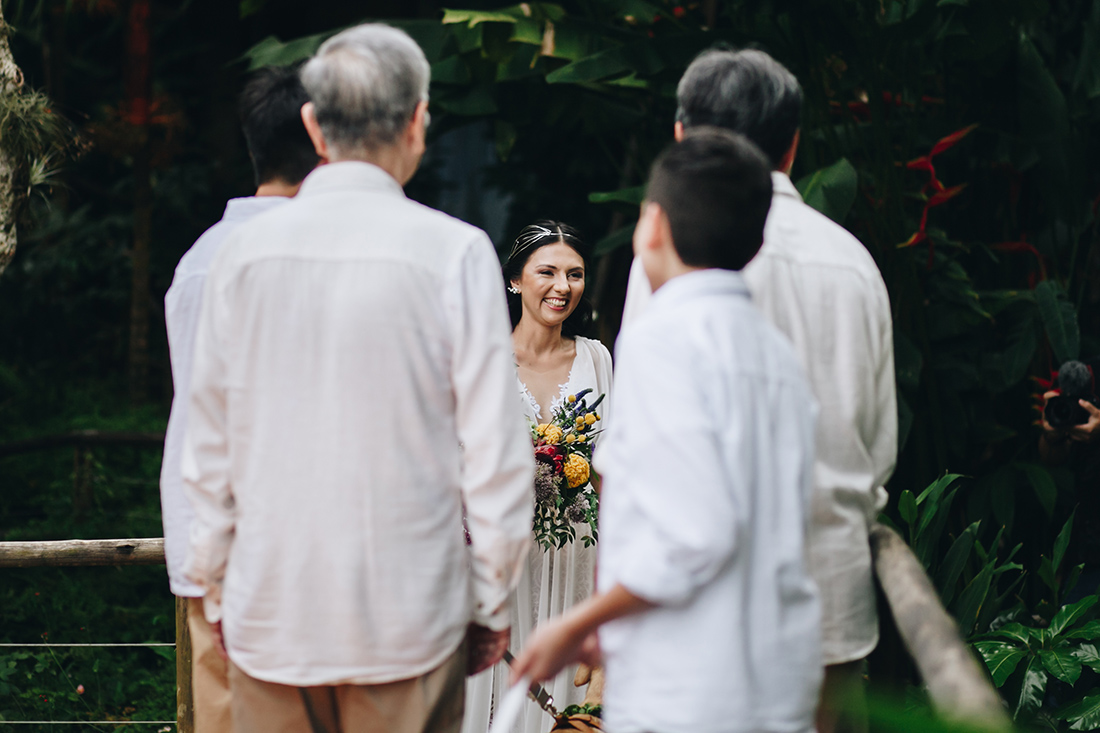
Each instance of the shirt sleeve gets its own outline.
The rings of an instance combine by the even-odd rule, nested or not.
[[[688,601],[719,572],[735,552],[739,539],[738,477],[723,468],[727,463],[721,444],[745,445],[749,442],[727,434],[744,430],[736,414],[718,426],[706,399],[705,388],[690,366],[691,355],[673,352],[632,332],[620,338],[613,424],[596,459],[605,481],[603,492],[606,510],[620,512],[616,525],[625,529],[601,540],[615,543],[601,558],[601,571],[636,595],[659,605],[677,605]],[[740,457],[729,457],[734,467]]]
[[[464,445],[462,487],[471,546],[475,622],[497,631],[509,627],[509,596],[517,584],[532,542],[534,453],[515,390],[516,379],[510,331],[499,264],[488,238],[483,235],[464,249],[447,280],[443,297],[454,335],[451,370],[459,441]]]
[[[191,368],[189,419],[184,439],[181,462],[184,492],[196,515],[191,526],[188,556],[184,566],[184,575],[204,590],[206,618],[212,623],[221,619],[221,589],[236,522],[235,501],[230,480],[227,410],[228,373],[227,368],[227,329],[229,304],[225,286],[220,278],[219,257],[211,268],[204,291]]]

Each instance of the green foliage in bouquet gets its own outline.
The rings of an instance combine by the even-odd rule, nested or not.
[[[592,483],[591,459],[594,439],[599,432],[592,429],[601,416],[595,411],[605,396],[601,395],[589,406],[586,397],[593,390],[587,389],[568,397],[553,413],[549,422],[531,427],[536,459],[534,532],[536,539],[544,549],[559,548],[576,539],[576,524],[587,523],[592,533],[581,538],[585,546],[590,546],[597,541],[598,497]]]

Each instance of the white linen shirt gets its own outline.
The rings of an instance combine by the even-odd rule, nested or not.
[[[174,394],[165,439],[160,478],[161,499],[167,569],[171,591],[178,597],[202,597],[202,589],[183,576],[183,566],[186,556],[189,531],[194,512],[183,493],[180,465],[183,440],[186,427],[192,357],[205,280],[211,262],[228,235],[240,224],[289,200],[281,196],[235,198],[228,201],[222,219],[203,233],[179,261],[170,287],[165,296],[165,315],[173,380]]]
[[[878,625],[868,533],[887,497],[883,488],[896,463],[898,431],[891,312],[887,290],[874,260],[860,242],[846,230],[804,203],[787,175],[773,171],[773,198],[760,253],[742,271],[755,304],[792,342],[821,409],[816,432],[815,490],[809,540],[811,571],[821,590],[823,609],[823,653],[826,664],[837,664],[864,658],[878,643]],[[650,286],[636,261],[629,280],[624,325],[643,310]]]
[[[616,353],[616,387],[611,399],[615,417],[595,458],[602,480],[598,586],[602,593],[619,584],[657,607],[607,624],[599,630],[607,676],[604,696],[607,728],[620,733],[658,730],[662,733],[811,732],[821,677],[820,610],[816,589],[805,566],[804,541],[812,488],[814,400],[789,343],[753,307],[739,272],[704,270],[673,278],[658,291],[644,316],[619,337]]]
[[[186,574],[207,590],[208,620],[221,618],[229,656],[248,676],[285,685],[377,684],[416,677],[439,666],[461,643],[471,620],[498,630],[508,627],[508,599],[526,559],[533,507],[533,456],[528,432],[517,404],[511,339],[498,260],[484,232],[405,198],[398,183],[379,167],[357,161],[322,166],[308,176],[295,200],[239,228],[226,242],[210,270],[194,356],[191,415],[182,461],[185,489],[196,510]],[[464,502],[472,545],[467,549],[461,525]]]

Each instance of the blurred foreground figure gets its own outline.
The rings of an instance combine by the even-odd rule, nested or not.
[[[746,138],[714,127],[690,131],[655,162],[634,238],[634,250],[656,292],[646,313],[623,332],[618,341],[614,416],[595,464],[602,474],[598,593],[537,632],[516,661],[514,674],[544,680],[575,658],[594,663],[599,649],[605,658],[604,721],[615,733],[811,733],[822,672],[820,605],[805,563],[805,534],[811,500],[815,406],[806,380],[788,341],[754,308],[740,270],[759,249],[772,192],[768,161]]]
[[[868,534],[887,495],[882,487],[893,472],[897,453],[897,414],[891,312],[887,290],[873,258],[854,235],[804,203],[788,176],[797,152],[802,89],[789,71],[762,51],[706,51],[688,67],[678,86],[677,139],[694,126],[713,125],[741,133],[759,146],[771,161],[774,193],[760,254],[745,268],[744,276],[754,302],[793,344],[821,409],[816,432],[815,488],[809,538],[809,565],[823,597],[823,655],[827,666],[818,723],[819,733],[864,730],[862,661],[878,643],[878,623]],[[624,325],[643,310],[651,287],[636,259],[629,281]],[[841,708],[850,708],[851,716],[841,716]]]
[[[516,403],[509,324],[495,251],[482,231],[406,199],[401,187],[414,175],[424,151],[429,67],[421,49],[403,32],[383,25],[363,25],[333,36],[302,69],[302,82],[312,101],[303,108],[304,124],[325,164],[308,176],[295,200],[238,228],[211,267],[196,344],[189,429],[183,452],[185,489],[197,511],[186,574],[204,589],[206,618],[222,631],[228,656],[234,727],[238,730],[456,732],[461,724],[465,676],[499,660],[508,637],[509,598],[529,548],[534,463],[528,435]],[[463,503],[467,507],[470,546],[462,530]]]
[[[194,513],[183,493],[180,471],[180,456],[188,418],[189,389],[193,348],[205,283],[210,264],[229,234],[242,223],[289,200],[319,160],[301,119],[301,109],[308,99],[295,70],[270,68],[259,71],[247,84],[240,99],[241,120],[258,187],[255,196],[229,200],[222,219],[204,233],[180,260],[164,302],[174,385],[174,396],[166,437],[161,476],[161,493],[166,555],[171,591],[176,595],[188,599],[188,615],[193,647],[193,686],[196,730],[200,733],[213,733],[231,730],[227,668],[224,659],[216,652],[210,627],[203,617],[202,589],[183,575],[189,533]]]

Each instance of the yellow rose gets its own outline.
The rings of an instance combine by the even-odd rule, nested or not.
[[[563,432],[560,427],[553,425],[548,425],[544,433],[543,434],[545,439],[548,444],[558,444],[561,440],[563,436]]]
[[[596,422],[598,418],[592,413],[588,413],[584,418],[587,425],[591,426]]]
[[[577,438],[577,437],[574,433],[570,433],[565,436],[565,442],[568,443],[573,443]]]
[[[537,425],[537,431],[539,435],[545,435],[547,430],[551,426],[545,423]]]
[[[575,454],[571,454],[566,460],[563,467],[563,472],[571,489],[582,486],[589,480],[590,472],[589,463],[582,456]],[[579,439],[583,441],[583,436]]]

